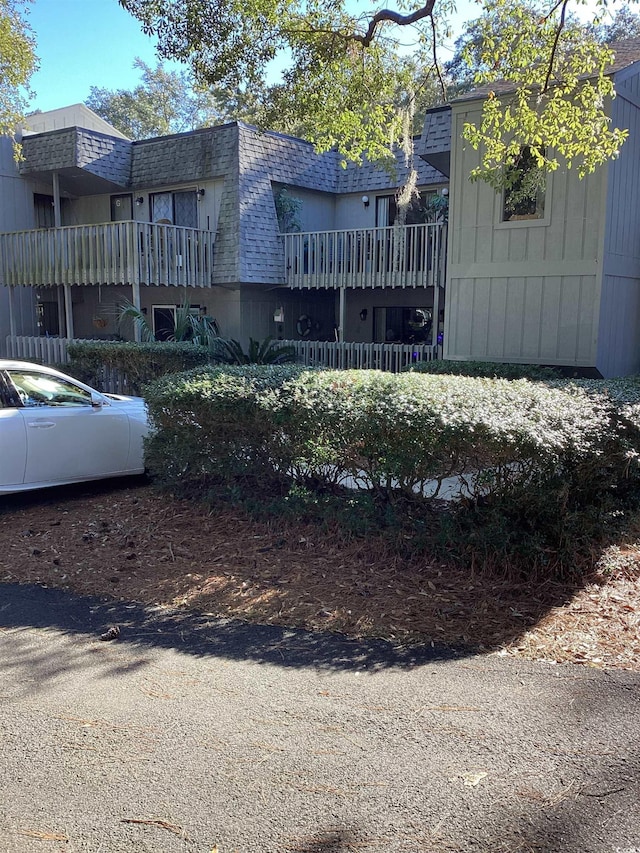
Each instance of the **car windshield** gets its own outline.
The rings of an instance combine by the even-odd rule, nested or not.
[[[38,372],[11,370],[9,376],[24,407],[43,406],[91,406],[91,393],[61,378]]]

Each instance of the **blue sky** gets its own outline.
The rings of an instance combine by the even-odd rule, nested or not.
[[[40,59],[40,70],[32,77],[32,87],[36,96],[30,101],[29,111],[37,109],[44,111],[83,101],[87,98],[91,86],[111,89],[132,88],[139,82],[139,73],[132,68],[134,57],[138,56],[153,66],[157,60],[153,40],[143,34],[138,21],[120,7],[117,0],[33,0],[30,7],[29,20],[37,41],[37,53]],[[477,16],[479,8],[474,0],[461,0],[457,17],[458,21]]]
[[[154,42],[142,33],[139,22],[122,9],[116,0],[33,0],[30,8],[29,19],[37,41],[37,53],[40,58],[40,70],[32,77],[32,87],[36,95],[30,102],[29,111],[37,109],[44,111],[84,101],[87,97],[91,86],[111,89],[132,88],[139,82],[139,73],[132,68],[136,55],[152,66],[157,61]],[[458,0],[457,13],[452,20],[456,34],[460,31],[463,21],[479,16],[479,6],[476,0]]]
[[[132,88],[138,81],[140,75],[131,68],[136,55],[151,64],[156,64],[154,42],[142,33],[138,21],[122,9],[116,0],[35,0],[30,7],[29,21],[36,38],[40,69],[32,78],[32,87],[36,96],[30,101],[30,109],[46,110],[84,101],[92,85],[111,89]]]

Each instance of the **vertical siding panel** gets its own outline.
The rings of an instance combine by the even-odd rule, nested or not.
[[[595,364],[597,331],[595,326],[596,308],[596,278],[592,276],[581,276],[580,299],[577,307],[578,325],[578,338],[576,352],[576,359],[579,364]]]
[[[473,335],[475,324],[474,318],[475,308],[475,283],[473,279],[459,279],[457,289],[457,300],[456,325],[454,341],[455,353],[461,352],[467,357],[473,350]]]
[[[473,279],[472,325],[470,335],[471,353],[475,359],[486,359],[489,337],[489,318],[491,310],[491,281],[487,279]]]
[[[527,260],[528,252],[528,235],[530,231],[536,229],[524,228],[515,228],[507,232],[510,234],[509,261],[519,263]]]
[[[528,277],[526,281],[526,285],[524,293],[523,316],[523,327],[521,349],[522,357],[529,360],[538,360],[540,356],[540,334],[543,299],[543,277]]]
[[[507,294],[509,279],[492,279],[490,287],[490,303],[491,309],[487,315],[487,340],[486,353],[491,358],[502,358],[505,354],[505,325],[507,318]]]
[[[586,185],[584,180],[573,180],[568,183],[566,201],[566,207],[564,223],[565,240],[563,256],[567,260],[581,260],[584,256],[583,252],[585,207],[586,203]]]
[[[512,278],[508,280],[506,299],[506,306],[504,336],[504,354],[507,359],[520,359],[522,355],[523,336],[525,311],[526,278]]]
[[[577,309],[580,302],[580,290],[581,282],[579,276],[567,276],[562,279],[559,290],[558,337],[557,355],[560,360],[567,363],[572,363],[576,362],[579,318]]]
[[[553,361],[557,360],[559,315],[560,307],[560,290],[562,278],[555,276],[548,276],[543,279],[543,296],[541,316],[539,321],[540,327],[540,358]]]

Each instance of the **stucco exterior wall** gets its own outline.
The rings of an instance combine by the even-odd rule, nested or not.
[[[447,287],[447,310],[444,346],[445,358],[524,362],[595,367],[599,314],[602,251],[605,209],[606,167],[580,181],[575,171],[557,170],[547,181],[544,219],[501,223],[502,195],[483,182],[471,183],[467,178],[480,157],[461,137],[463,123],[480,117],[480,104],[476,101],[452,106],[452,142]]]

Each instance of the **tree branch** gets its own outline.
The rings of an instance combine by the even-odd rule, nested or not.
[[[400,26],[405,26],[413,24],[428,17],[431,17],[437,0],[427,0],[424,6],[408,15],[403,15],[395,11],[387,9],[383,9],[377,12],[370,20],[366,33],[363,35],[354,34],[349,38],[362,44],[365,48],[370,46],[379,25],[384,22],[390,22]]]
[[[554,64],[556,54],[561,33],[564,28],[567,8],[568,0],[562,0],[562,9],[559,23],[555,35],[546,76],[542,90],[544,94],[548,89]]]
[[[432,39],[432,49],[434,66],[437,74],[443,100],[446,104],[446,86],[442,76],[439,61],[437,55],[436,23],[431,15],[431,25],[433,38]]]

